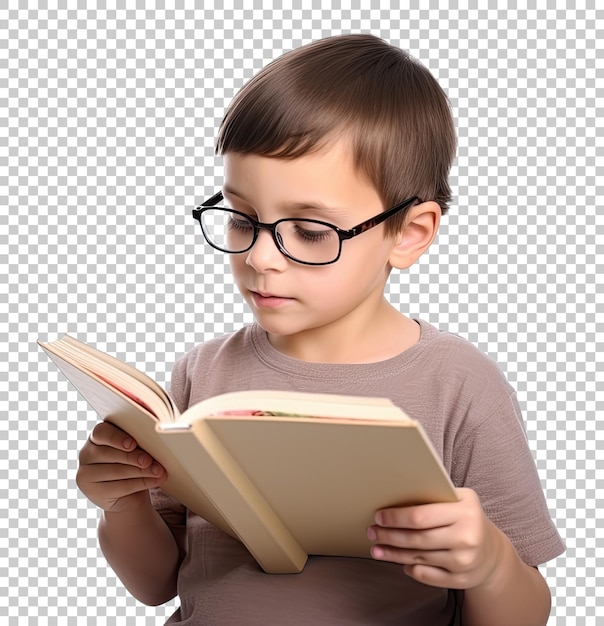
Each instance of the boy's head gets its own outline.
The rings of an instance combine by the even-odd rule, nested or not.
[[[337,140],[344,140],[350,144],[355,166],[377,190],[386,209],[412,196],[437,202],[445,213],[450,199],[448,174],[455,153],[456,137],[450,108],[445,94],[429,71],[403,51],[372,35],[343,35],[320,40],[287,53],[272,62],[243,87],[234,99],[223,120],[217,142],[217,152],[221,154],[234,153],[292,159],[315,152]],[[386,222],[386,233],[393,234],[399,230],[406,216],[404,212]]]

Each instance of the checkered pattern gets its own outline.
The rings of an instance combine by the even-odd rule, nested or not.
[[[130,597],[102,559],[96,541],[97,512],[77,490],[74,481],[78,452],[96,418],[35,346],[35,340],[70,333],[122,357],[165,383],[173,360],[198,342],[234,329],[251,319],[229,278],[224,257],[205,247],[189,210],[221,185],[220,163],[213,155],[213,139],[226,105],[245,79],[283,51],[329,34],[368,30],[409,50],[430,68],[450,96],[458,123],[459,151],[452,178],[456,201],[433,248],[410,272],[394,275],[389,286],[390,299],[404,311],[466,337],[501,362],[523,405],[528,433],[552,513],[569,548],[566,554],[543,568],[554,593],[551,625],[604,624],[604,566],[602,551],[604,488],[601,476],[604,432],[596,414],[603,411],[602,199],[604,11],[592,8],[577,10],[283,9],[254,1],[254,10],[66,10],[0,9],[0,313],[0,563],[0,622],[14,624],[158,624],[176,605],[146,608]]]

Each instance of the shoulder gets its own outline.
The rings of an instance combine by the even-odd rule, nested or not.
[[[463,442],[470,443],[483,429],[508,428],[524,430],[524,423],[514,388],[508,381],[503,370],[497,362],[466,339],[452,333],[440,330],[422,321],[421,351],[414,368],[414,375],[418,377],[416,385],[423,393],[424,412],[434,411],[441,415],[447,435],[459,446]]]
[[[495,386],[500,387],[508,393],[512,393],[513,389],[509,384],[500,365],[492,358],[466,339],[450,332],[438,329],[424,320],[418,320],[422,329],[421,344],[423,361],[434,376],[439,378],[441,384],[445,384],[449,381],[454,381],[458,384],[470,385],[479,389]]]

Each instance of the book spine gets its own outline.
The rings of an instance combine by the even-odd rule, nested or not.
[[[229,524],[239,539],[254,557],[266,573],[298,573],[303,569],[308,556],[269,505],[206,422],[198,420],[187,429],[156,427],[163,441],[181,461],[192,479],[218,512]]]

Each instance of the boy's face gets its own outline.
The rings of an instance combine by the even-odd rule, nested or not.
[[[252,310],[257,321],[267,332],[273,345],[291,356],[319,361],[321,348],[338,351],[345,346],[350,347],[376,323],[385,304],[383,291],[390,269],[389,257],[395,243],[394,239],[385,237],[382,224],[343,244],[340,259],[330,266],[307,266],[292,261],[279,252],[269,231],[261,228],[257,241],[248,252],[231,255],[230,260],[237,287]],[[355,170],[348,147],[342,142],[321,151],[292,160],[287,160],[232,153],[225,155],[225,200],[232,208],[247,213],[259,221],[271,223],[282,218],[296,217],[323,220],[346,230],[384,210],[377,190]]]

